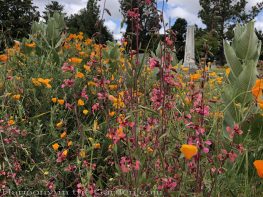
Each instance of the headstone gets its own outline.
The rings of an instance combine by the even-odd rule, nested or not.
[[[186,40],[185,52],[184,59],[184,65],[185,67],[189,67],[190,70],[194,70],[198,69],[195,63],[195,40],[194,36],[195,30],[195,26],[189,26],[187,27]]]
[[[216,69],[217,67],[216,66],[216,62],[215,59],[211,65],[211,69]]]

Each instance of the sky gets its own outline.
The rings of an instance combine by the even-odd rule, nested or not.
[[[198,12],[201,8],[198,0],[168,0],[165,6],[164,15],[164,20],[168,23],[170,18],[172,24],[179,17],[186,19],[189,25],[197,24],[200,27],[206,27],[198,17]],[[115,39],[119,40],[123,36],[121,34],[125,32],[125,28],[121,28],[120,25],[122,20],[122,16],[120,12],[120,7],[119,0],[107,0],[105,6],[111,13],[111,17],[107,14],[104,15],[105,20],[105,24],[108,28],[113,34]],[[79,9],[85,8],[88,0],[57,0],[60,4],[64,5],[65,12],[69,15],[71,14],[78,13]],[[42,12],[44,9],[45,5],[51,2],[51,0],[33,0],[34,4],[39,7],[39,11]],[[256,28],[263,31],[263,11],[255,19],[256,23],[255,24]],[[254,5],[263,0],[247,0],[248,2],[246,9],[248,10]],[[100,0],[101,8],[104,2],[105,0]],[[163,0],[158,0],[158,5],[161,5]],[[159,31],[163,33],[163,28]]]

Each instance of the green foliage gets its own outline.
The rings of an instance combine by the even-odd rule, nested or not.
[[[83,32],[86,36],[91,37],[93,37],[95,33],[96,35],[97,41],[101,42],[102,43],[106,43],[106,41],[111,41],[113,40],[113,36],[111,34],[100,19],[100,8],[98,5],[98,1],[96,0],[89,0],[86,8],[81,10],[78,14],[71,15],[67,21],[67,25],[69,29],[70,32],[73,33]]]
[[[224,48],[226,59],[231,70],[229,77],[229,84],[225,87],[223,96],[226,107],[224,122],[225,126],[232,126],[236,123],[240,124],[244,122],[248,116],[249,113],[253,112],[251,106],[253,99],[252,95],[250,91],[255,82],[257,75],[257,70],[256,68],[258,61],[261,49],[261,42],[257,37],[255,33],[254,26],[254,22],[251,22],[246,25],[242,26],[238,24],[235,30],[234,34],[234,38],[231,45],[226,41],[224,41]]]
[[[14,39],[20,39],[24,37],[27,37],[30,32],[30,28],[32,24],[33,21],[37,21],[39,18],[39,13],[40,12],[36,11],[37,6],[33,6],[32,0],[23,0],[25,1],[17,0],[1,0],[0,3],[0,39],[0,50],[7,47],[12,45]]]
[[[196,52],[198,57],[200,58],[204,57],[205,53],[204,49],[204,45],[206,44],[208,45],[210,54],[208,54],[209,56],[209,60],[212,59],[214,59],[215,55],[219,53],[220,49],[220,45],[219,38],[218,34],[214,31],[209,32],[203,31],[202,32],[202,33],[196,36]]]
[[[125,36],[130,42],[131,48],[135,50],[137,48],[136,37],[135,23],[127,16],[128,11],[130,10],[137,9],[138,7],[138,12],[140,15],[139,26],[140,24],[139,39],[139,44],[140,49],[144,50],[148,48],[153,49],[155,48],[159,41],[159,37],[153,34],[159,31],[161,27],[160,24],[160,18],[154,2],[148,5],[143,1],[136,1],[124,0],[120,0],[121,9],[122,15],[125,17],[124,22],[125,22],[127,26]]]
[[[60,14],[55,12],[53,16],[49,18],[46,24],[42,22],[34,22],[32,26],[32,35],[30,35],[30,40],[36,43],[37,49],[36,47],[36,52],[40,55],[47,54],[51,53],[54,57],[55,58],[57,63],[59,63],[59,57],[58,53],[66,37],[66,35],[64,32],[66,25],[65,23],[63,14]],[[28,40],[24,40],[25,43]],[[29,51],[30,53],[30,50],[26,50]]]
[[[215,55],[218,60],[222,63],[224,63],[223,44],[223,39],[232,39],[233,35],[232,32],[234,27],[236,23],[245,23],[251,20],[256,16],[257,16],[262,9],[263,5],[262,3],[258,3],[257,5],[253,6],[248,13],[246,9],[248,1],[244,0],[237,0],[239,1],[233,0],[222,1],[214,0],[200,0],[200,4],[202,8],[199,12],[199,16],[204,24],[207,26],[206,30],[207,32],[216,31],[218,35],[218,40],[220,44],[220,50]]]
[[[182,18],[178,18],[175,22],[174,25],[170,28],[175,32],[176,36],[176,39],[175,46],[177,54],[179,60],[182,60],[184,58],[185,44],[186,35],[187,27],[187,22],[186,20]]]

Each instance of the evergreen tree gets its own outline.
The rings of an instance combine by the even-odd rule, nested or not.
[[[113,40],[113,36],[111,35],[106,27],[100,19],[99,17],[100,9],[98,5],[98,1],[96,0],[89,0],[85,9],[80,10],[78,14],[71,15],[67,22],[67,26],[68,26],[70,32],[73,33],[82,32],[89,37],[93,37],[96,32],[97,34],[97,41],[104,43],[108,40],[112,41]]]
[[[46,5],[45,7],[45,11],[43,13],[43,17],[45,20],[46,22],[48,19],[48,15],[50,15],[52,17],[55,11],[56,12],[61,13],[65,15],[67,14],[63,13],[64,9],[64,6],[59,4],[57,1],[51,1],[51,3]]]
[[[262,30],[256,30],[256,35],[257,35],[259,40],[263,43],[263,34]],[[260,60],[263,60],[263,49],[261,49]],[[262,67],[261,69],[263,69]]]
[[[185,43],[187,27],[187,22],[186,20],[182,18],[178,18],[175,22],[174,25],[170,28],[175,32],[176,36],[176,41],[175,43],[176,53],[179,60],[184,59]]]
[[[132,49],[136,49],[137,48],[136,37],[136,33],[133,21],[128,17],[128,12],[134,10],[134,9],[138,9],[139,17],[140,17],[139,24],[140,28],[139,35],[140,48],[142,49],[146,49],[148,45],[149,44],[149,49],[154,48],[154,47],[159,40],[154,33],[159,31],[161,27],[160,22],[160,18],[156,7],[157,7],[156,3],[152,0],[147,1],[137,0],[129,1],[131,0],[120,0],[121,10],[122,13],[125,19],[125,22],[127,26],[126,31],[125,37],[131,40],[132,45]],[[150,44],[149,41],[151,40],[152,41]]]
[[[32,0],[0,0],[0,50],[4,48],[6,44],[8,44],[6,45],[12,44],[13,39],[20,39],[24,37],[27,37],[30,32],[31,26],[33,21],[38,21],[39,17],[39,13],[36,6],[33,6]]]

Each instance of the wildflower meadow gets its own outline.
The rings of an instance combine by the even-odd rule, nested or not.
[[[88,37],[82,32],[73,34],[67,32],[63,15],[56,13],[46,22],[33,22],[31,29],[31,33],[20,41],[16,41],[0,55],[0,192],[0,196],[140,196],[144,197],[193,196],[239,196],[243,197],[263,196],[263,85],[262,72],[259,62],[261,43],[256,34],[253,21],[241,25],[237,23],[233,31],[233,39],[224,41],[223,50],[226,61],[226,65],[214,66],[208,59],[209,47],[204,46],[204,55],[200,60],[195,70],[183,65],[182,61],[178,60],[172,34],[166,33],[156,45],[154,50],[131,50],[131,44],[128,39],[123,38],[119,42],[109,41],[102,43],[94,37]],[[128,17],[137,25],[138,17],[136,10],[130,10]]]

